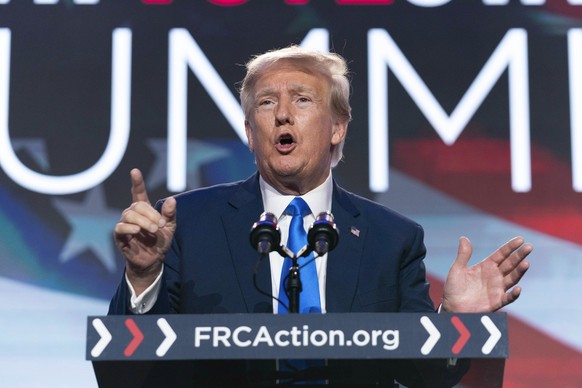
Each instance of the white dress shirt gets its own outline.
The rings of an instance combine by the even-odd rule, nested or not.
[[[285,209],[296,196],[290,195],[282,195],[260,177],[260,185],[263,201],[264,211],[272,213],[277,217],[281,236],[281,244],[285,245],[288,238],[288,231],[291,218],[285,214]],[[312,213],[304,217],[304,224],[306,231],[315,220],[316,215],[325,211],[331,211],[333,188],[331,171],[325,182],[313,190],[301,196],[309,206]],[[148,312],[154,305],[157,300],[161,284],[161,277],[164,271],[162,266],[162,270],[154,282],[143,292],[137,296],[126,274],[125,279],[130,292],[130,310],[135,314],[143,314]],[[284,258],[275,252],[270,252],[270,261],[272,294],[277,296],[279,292],[280,280]],[[325,294],[327,259],[327,254],[315,259],[319,285],[321,307],[322,313],[326,313]],[[273,299],[273,312],[278,313],[278,302]]]
[[[282,195],[260,177],[260,185],[265,211],[273,213],[278,218],[278,224],[281,234],[281,244],[286,245],[291,217],[284,212],[289,204],[296,196],[292,195]],[[325,182],[313,190],[301,196],[308,205],[312,213],[304,216],[304,226],[307,231],[319,213],[331,210],[333,188],[332,179],[330,174]],[[284,258],[276,252],[270,252],[270,260],[272,291],[272,295],[278,295],[279,291],[281,274]],[[315,261],[318,276],[319,286],[319,291],[322,313],[326,312],[325,286],[326,282],[327,254],[321,257],[316,257]],[[273,312],[278,313],[278,302],[273,299]]]

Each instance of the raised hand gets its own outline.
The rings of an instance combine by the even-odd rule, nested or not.
[[[457,256],[448,274],[444,287],[444,297],[442,306],[445,311],[459,313],[493,312],[515,301],[521,293],[521,288],[517,284],[529,267],[529,262],[525,259],[533,251],[533,246],[525,242],[522,237],[515,237],[503,245],[481,262],[470,267],[466,267],[472,253],[472,245],[468,238],[461,236]]]
[[[161,214],[153,208],[148,198],[145,183],[141,172],[137,168],[130,171],[132,187],[132,204],[124,210],[119,221],[114,228],[114,237],[116,244],[121,251],[126,260],[126,273],[137,295],[138,295],[150,285],[160,273],[164,257],[170,246],[176,227],[176,200],[172,197],[167,198],[162,207]]]

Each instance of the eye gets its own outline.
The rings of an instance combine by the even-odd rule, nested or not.
[[[264,106],[273,104],[273,101],[271,100],[261,100],[258,105],[260,106]]]
[[[272,109],[273,105],[274,107],[275,102],[274,100],[268,98],[264,99],[261,99],[257,101],[256,109],[268,110]]]
[[[299,103],[306,103],[311,102],[311,99],[307,97],[303,96],[299,96],[301,97],[298,97],[296,101]]]

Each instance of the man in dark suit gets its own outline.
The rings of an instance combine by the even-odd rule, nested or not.
[[[332,210],[341,237],[334,251],[315,259],[316,312],[434,312],[434,306],[429,296],[423,261],[425,256],[422,228],[414,222],[382,206],[344,190],[333,181],[331,171],[341,158],[351,113],[346,62],[336,54],[319,53],[294,46],[256,56],[247,65],[247,73],[240,90],[249,147],[255,155],[258,172],[245,181],[196,190],[170,197],[151,207],[140,170],[131,171],[133,204],[124,211],[115,229],[115,239],[126,260],[125,277],[111,303],[110,314],[171,313],[282,313],[287,306],[278,303],[264,294],[279,296],[283,258],[273,251],[258,272],[257,288],[252,283],[257,254],[249,243],[248,230],[262,212],[267,211],[278,217],[284,245],[291,218],[286,205],[296,197],[301,197],[310,209],[303,222],[308,226],[321,211]],[[526,258],[533,248],[520,237],[512,239],[477,265],[467,268],[472,246],[464,236],[445,285],[440,312],[492,312],[514,301],[521,291],[517,283],[529,267]],[[444,365],[420,365],[412,363],[380,363],[375,366],[339,362],[328,369],[345,381],[393,384],[394,377],[408,385],[422,384],[423,376],[449,386],[458,380],[466,368],[448,368]],[[213,380],[216,371],[208,364],[187,378]],[[239,363],[237,367],[250,378],[254,368]]]

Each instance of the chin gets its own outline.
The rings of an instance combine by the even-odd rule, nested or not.
[[[286,177],[293,177],[298,176],[301,170],[301,167],[296,165],[297,164],[285,163],[280,163],[273,167],[272,171],[275,176]]]

